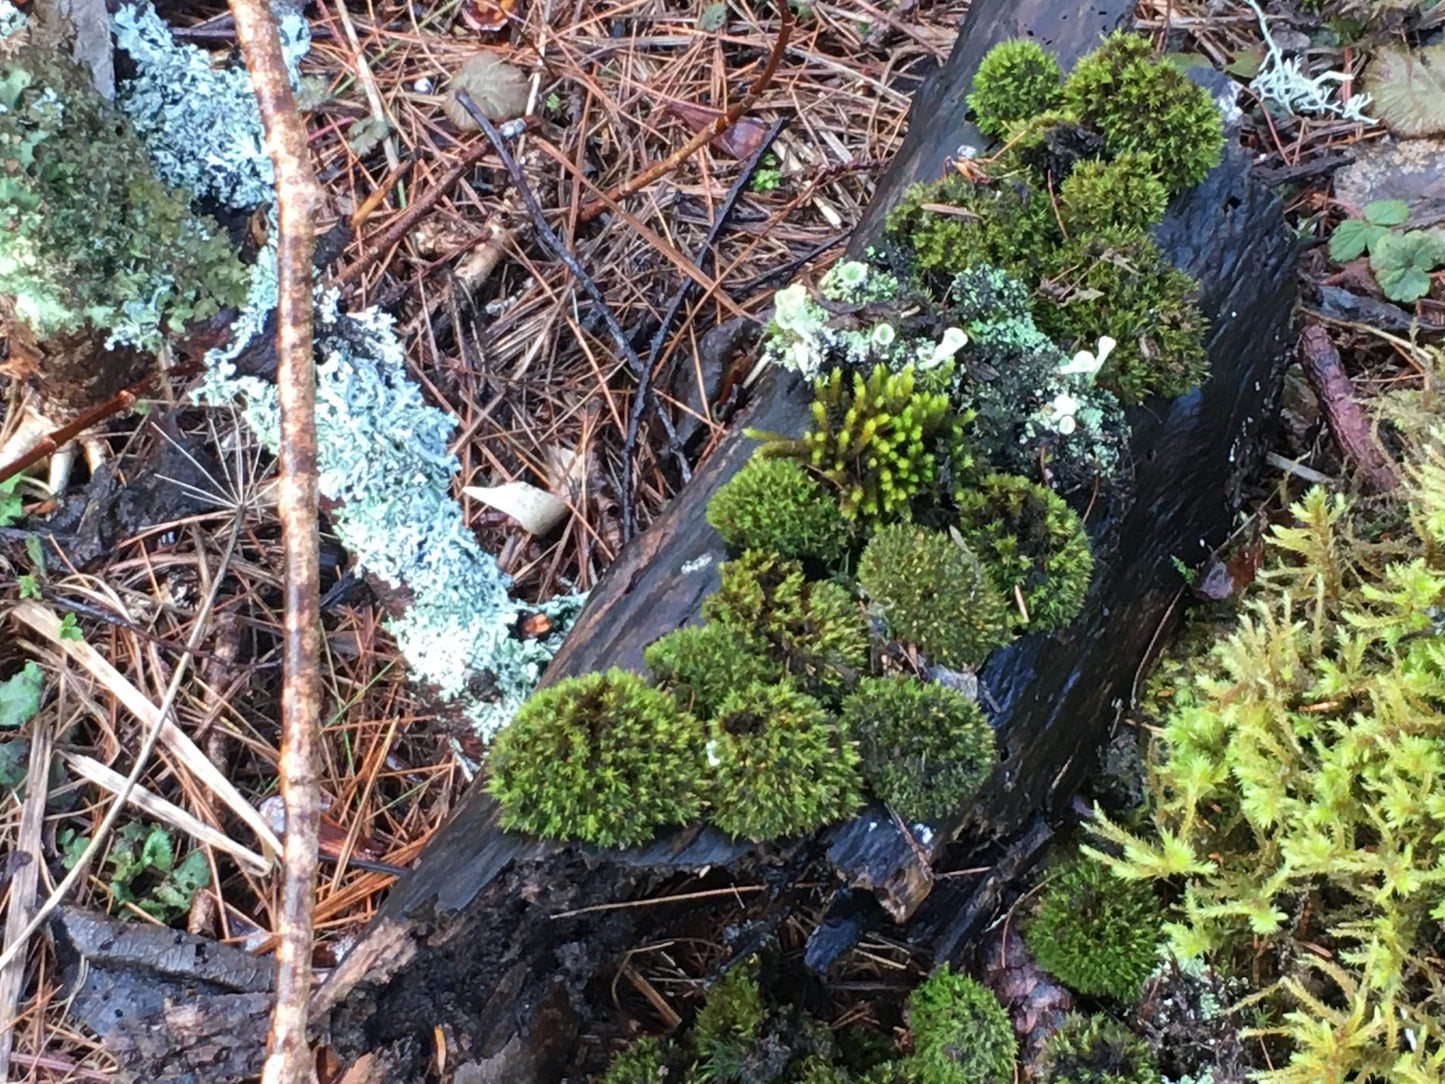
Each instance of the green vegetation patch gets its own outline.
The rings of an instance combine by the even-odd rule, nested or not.
[[[1045,1041],[1037,1065],[1040,1079],[1048,1084],[1159,1084],[1161,1075],[1147,1044],[1124,1025],[1103,1014],[1075,1014],[1068,1017],[1062,1027]]]
[[[1014,1062],[1017,1045],[1011,1021],[995,995],[967,975],[952,973],[946,964],[913,990],[908,1002],[908,1019],[913,1041],[913,1052],[906,1061],[910,1079],[922,1084],[1012,1084],[1015,1078]]]
[[[800,464],[790,459],[754,457],[712,496],[707,505],[707,521],[719,531],[730,550],[760,549],[789,558],[814,558],[826,564],[836,563],[851,545],[854,531],[841,515],[835,495]]]

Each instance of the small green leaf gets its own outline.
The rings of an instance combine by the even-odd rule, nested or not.
[[[1414,301],[1428,293],[1430,288],[1429,272],[1445,260],[1445,245],[1440,236],[1429,231],[1419,230],[1401,234],[1389,234],[1378,242],[1372,251],[1370,264],[1382,291],[1393,301],[1405,303]]]
[[[15,475],[0,484],[0,527],[8,526],[19,519],[23,511],[21,498],[16,491],[21,476]]]
[[[171,837],[165,829],[157,825],[150,830],[146,837],[141,851],[140,862],[143,867],[154,868],[168,872],[174,864],[174,852]]]
[[[1242,50],[1235,53],[1224,69],[1228,73],[1242,79],[1251,80],[1257,76],[1264,60],[1265,50],[1263,44],[1253,48]]]
[[[59,634],[60,638],[64,640],[83,641],[83,634],[79,628],[75,613],[66,613],[63,617],[60,625]]]
[[[1359,257],[1368,249],[1373,249],[1383,235],[1388,232],[1385,227],[1370,224],[1360,219],[1347,219],[1339,223],[1332,233],[1329,244],[1329,256],[1337,262],[1345,262]]]
[[[46,573],[47,569],[43,547],[38,536],[32,534],[26,536],[25,541],[26,552],[37,574],[42,576]]]
[[[0,727],[18,727],[29,721],[39,709],[43,684],[43,673],[37,664],[31,660],[19,673],[0,683]]]
[[[37,576],[30,574],[22,574],[16,579],[19,591],[19,597],[23,600],[38,600],[42,597]]]
[[[1406,201],[1398,199],[1383,199],[1370,202],[1363,209],[1364,220],[1373,225],[1386,227],[1401,224],[1409,217],[1409,208]]]
[[[1445,43],[1414,50],[1386,46],[1376,51],[1363,80],[1362,90],[1372,97],[1372,110],[1396,135],[1413,138],[1435,135],[1445,131]]]
[[[707,32],[714,32],[723,28],[726,21],[728,9],[726,2],[715,2],[704,7],[698,18],[698,29]]]

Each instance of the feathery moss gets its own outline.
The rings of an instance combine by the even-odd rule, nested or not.
[[[611,848],[647,842],[660,827],[692,820],[701,810],[701,781],[705,776],[703,728],[695,717],[679,708],[671,696],[649,686],[637,675],[617,668],[568,678],[533,694],[495,738],[489,752],[489,792],[502,804],[501,825],[535,835],[583,841]]]
[[[993,768],[996,758],[994,733],[978,704],[955,689],[898,675],[878,678],[864,677],[842,704],[839,718],[846,735],[858,743],[864,777],[872,791],[909,822],[932,820],[953,812],[978,789]]]

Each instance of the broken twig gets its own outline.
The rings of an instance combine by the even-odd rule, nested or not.
[[[1322,327],[1312,324],[1304,328],[1300,335],[1298,353],[1307,378],[1319,401],[1327,419],[1330,431],[1346,460],[1357,470],[1362,488],[1368,493],[1382,493],[1397,487],[1399,479],[1393,466],[1374,438],[1370,424],[1355,398],[1352,384],[1341,363],[1340,357],[1328,334]]]

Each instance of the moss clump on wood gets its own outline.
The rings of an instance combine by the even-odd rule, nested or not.
[[[709,718],[728,693],[755,683],[772,684],[783,681],[786,675],[780,662],[752,648],[721,623],[679,628],[656,640],[644,650],[644,660],[659,682],[673,692],[680,705],[701,719]]]
[[[1036,42],[1028,39],[1015,39],[999,43],[984,57],[975,75],[973,91],[967,97],[968,104],[975,113],[978,129],[988,136],[1002,136],[1010,125],[1054,107],[1060,99],[1062,73],[1057,60]]]
[[[1147,1044],[1122,1024],[1103,1014],[1073,1014],[1068,1017],[1062,1027],[1044,1042],[1037,1065],[1040,1080],[1048,1084],[1158,1084],[1161,1075]]]
[[[835,496],[795,461],[755,456],[710,498],[706,517],[732,551],[755,549],[776,553],[785,558],[813,558],[830,565],[838,561],[852,542],[853,531],[841,516]]]
[[[952,973],[946,963],[915,989],[908,1000],[908,1021],[914,1048],[905,1065],[909,1079],[920,1084],[1012,1084],[1017,1045],[1011,1021],[994,994],[967,975]]]
[[[248,279],[224,232],[213,221],[191,214],[184,195],[157,180],[145,149],[125,117],[99,95],[85,67],[53,51],[24,46],[0,58],[0,295],[8,295],[15,314],[38,340],[89,329],[102,333],[110,343],[155,350],[165,335],[245,300]]]
[[[489,791],[502,805],[501,826],[540,836],[577,840],[609,847],[643,844],[662,826],[687,822],[699,814],[705,774],[703,728],[695,717],[679,708],[670,695],[648,686],[640,676],[617,669],[567,678],[534,694],[518,711],[511,724],[499,732],[489,751]]]
[[[1040,965],[1076,991],[1091,996],[1110,996],[1129,1003],[1137,998],[1144,980],[1154,967],[1164,914],[1149,884],[1124,880],[1096,861],[1088,860],[1075,863],[1052,875],[1042,892],[1037,913],[1024,930],[1025,940]]]
[[[936,661],[954,668],[976,668],[991,650],[1008,640],[1006,604],[978,559],[963,543],[943,533],[907,523],[881,528],[865,548],[858,569],[859,582],[882,613],[891,636],[916,645]]]
[[[1088,159],[1078,162],[1060,184],[1058,190],[1059,214],[1070,235],[1120,235],[1136,238],[1164,216],[1170,192],[1155,171],[1152,159],[1145,153],[1127,152],[1111,160]]]
[[[1094,566],[1091,551],[1079,516],[1051,490],[1017,475],[994,473],[959,488],[955,495],[960,533],[1006,600],[1022,602],[1022,609],[1014,609],[1019,626],[1028,631],[1044,631],[1068,624],[1080,612]]]
[[[863,805],[863,785],[857,752],[818,700],[784,686],[754,685],[725,697],[710,726],[707,754],[712,767],[711,821],[732,836],[758,841],[805,833],[850,815]]]
[[[978,704],[954,689],[932,682],[922,682],[900,675],[879,678],[865,677],[842,704],[840,718],[845,734],[857,742],[864,777],[872,791],[909,822],[932,820],[953,812],[977,790],[995,766],[994,733]]]

